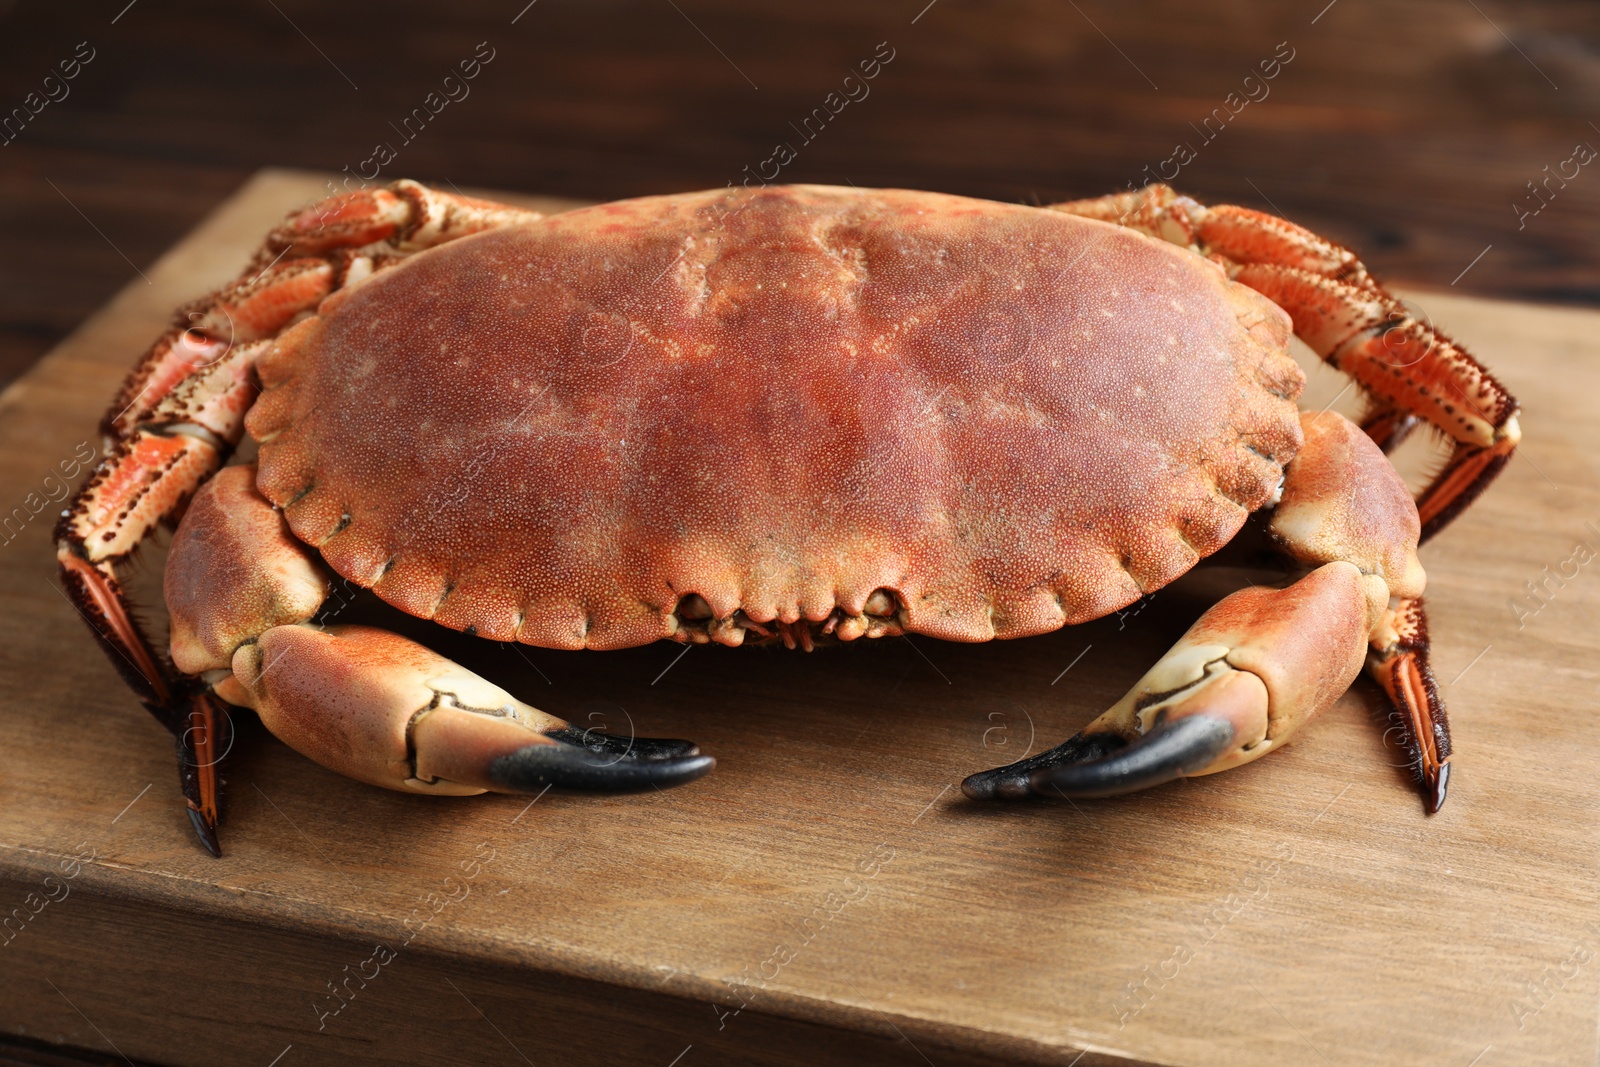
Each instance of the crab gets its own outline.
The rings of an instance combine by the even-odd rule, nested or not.
[[[1040,208],[904,190],[777,185],[635,199],[548,216],[403,181],[341,194],[289,215],[238,282],[182,311],[129,377],[102,427],[113,446],[63,514],[57,533],[62,579],[116,666],[178,743],[182,787],[196,834],[217,855],[218,777],[230,707],[251,708],[278,739],[332,770],[391,789],[430,794],[650,789],[690,782],[715,765],[690,742],[581,731],[419,644],[385,629],[330,621],[324,606],[336,589],[365,588],[402,611],[487,640],[606,650],[658,641],[832,643],[913,633],[957,642],[1023,637],[1107,616],[1169,583],[1234,539],[1253,512],[1291,571],[1287,584],[1242,588],[1213,605],[1118,703],[1053,750],[966,779],[970,798],[1101,797],[1240,766],[1278,748],[1349,688],[1364,666],[1398,712],[1428,813],[1445,801],[1452,742],[1431,669],[1418,544],[1447,525],[1502,470],[1519,441],[1518,404],[1481,365],[1382,289],[1352,252],[1281,218],[1237,206],[1206,206],[1163,185]],[[163,579],[171,646],[162,656],[138,624],[115,569],[161,524],[178,519]],[[1297,409],[1305,377],[1287,349],[1291,331],[1367,392],[1364,421]],[[1384,454],[1424,421],[1450,443],[1449,459],[1415,499]],[[232,455],[246,431],[258,445],[253,461]]]

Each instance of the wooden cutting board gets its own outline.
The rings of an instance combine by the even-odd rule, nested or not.
[[[1595,1062],[1600,961],[1600,742],[1594,727],[1600,610],[1600,551],[1600,314],[1416,294],[1417,306],[1491,365],[1525,404],[1526,445],[1493,490],[1425,552],[1438,672],[1459,749],[1448,807],[1427,819],[1384,737],[1378,693],[1364,681],[1288,749],[1246,769],[1113,801],[978,807],[953,788],[965,773],[1056,744],[1119,696],[1205,606],[1206,582],[1188,580],[1122,616],[1040,638],[975,646],[893,640],[811,653],[659,645],[618,653],[566,653],[459,640],[444,647],[531,701],[582,724],[695,739],[722,760],[716,774],[687,788],[644,796],[438,799],[403,796],[349,782],[303,759],[246,721],[227,767],[222,860],[196,845],[178,800],[172,744],[118,680],[56,584],[49,534],[64,463],[98,444],[94,424],[122,376],[178,305],[234,276],[270,225],[323,190],[325,175],[264,171],[0,398],[0,504],[14,517],[0,550],[0,884],[0,1031],[171,1064],[621,1063],[692,1067],[713,1063],[1437,1064],[1448,1067]],[[1319,368],[1312,394],[1333,398],[1343,383]],[[1545,582],[1544,603],[1512,604]],[[549,211],[572,205],[504,196]]]

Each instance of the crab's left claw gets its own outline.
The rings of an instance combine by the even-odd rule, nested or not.
[[[1107,796],[1139,790],[1181,777],[1214,773],[1254,760],[1283,743],[1305,721],[1335,702],[1361,670],[1377,605],[1371,601],[1377,590],[1348,562],[1323,565],[1287,589],[1249,588],[1230,595],[1207,612],[1124,698],[1065,744],[1030,759],[973,775],[963,783],[963,791],[973,799],[1014,798],[1033,794],[1074,798]]]
[[[1180,777],[1200,773],[1234,744],[1238,731],[1223,717],[1201,711],[1182,718],[1164,720],[1135,743],[1112,731],[1080,732],[1058,747],[1010,765],[970,775],[962,784],[963,793],[973,799],[1019,798],[1034,794],[1083,798],[1111,796],[1149,788]]]

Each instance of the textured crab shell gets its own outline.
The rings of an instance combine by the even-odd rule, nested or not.
[[[1249,511],[1267,504],[1302,439],[1295,406],[1304,378],[1287,352],[1288,316],[1196,254],[1109,224],[1036,208],[919,192],[798,186],[653,197],[613,203],[471,236],[423,253],[331,298],[258,363],[263,390],[247,421],[261,447],[258,486],[335,571],[407,612],[491,638],[564,648],[628,646],[687,634],[679,603],[694,593],[717,621],[855,620],[839,632],[854,637],[873,591],[891,591],[903,629],[961,641],[1034,634],[1107,614],[1172,580],[1234,536]]]

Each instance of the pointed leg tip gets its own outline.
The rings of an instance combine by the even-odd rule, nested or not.
[[[201,843],[212,856],[218,858],[222,856],[219,841],[215,831],[215,825],[200,811],[191,807],[186,809],[192,826]]]
[[[1438,770],[1426,783],[1425,806],[1427,815],[1437,814],[1443,807],[1447,797],[1448,784],[1450,775],[1450,764],[1446,762],[1439,766]]]

